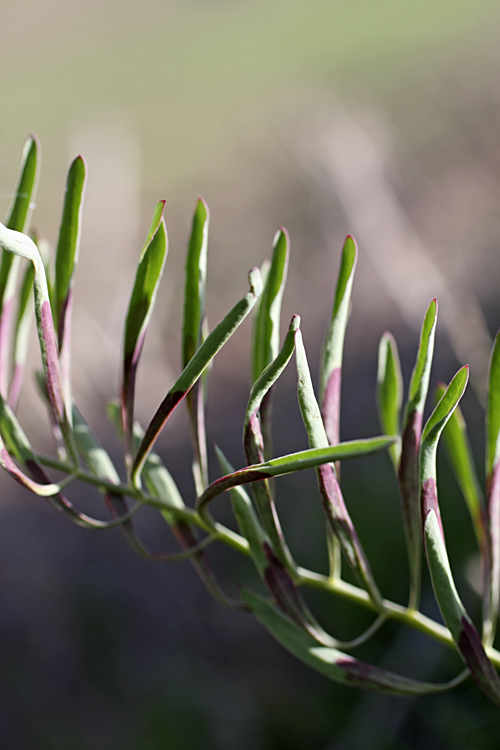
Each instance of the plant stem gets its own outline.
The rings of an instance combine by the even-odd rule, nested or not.
[[[178,519],[194,524],[200,528],[239,552],[250,555],[249,544],[245,538],[220,523],[215,522],[215,533],[195,510],[188,507],[172,506],[162,499],[146,495],[140,490],[131,486],[107,482],[79,468],[76,472],[72,466],[51,457],[38,454],[37,458],[43,465],[68,474],[74,473],[74,478],[95,486],[104,491],[108,491],[135,499],[157,508],[167,510]],[[384,598],[382,612],[387,618],[399,621],[442,643],[451,649],[456,650],[450,631],[444,626],[420,612],[403,606]],[[371,610],[380,613],[366,591],[341,579],[331,577],[300,567],[297,570],[297,584],[317,588],[342,597]],[[489,658],[496,667],[500,669],[500,652],[490,646],[485,649]]]

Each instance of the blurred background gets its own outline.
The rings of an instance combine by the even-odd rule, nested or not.
[[[164,197],[171,250],[143,358],[138,385],[137,415],[146,423],[178,372],[184,254],[196,198],[202,194],[211,208],[208,313],[212,327],[247,289],[247,270],[269,256],[276,226],[285,225],[291,234],[292,256],[282,324],[299,312],[314,377],[328,319],[343,237],[353,232],[360,251],[345,353],[342,438],[376,435],[375,381],[378,341],[387,328],[397,336],[407,385],[413,364],[422,317],[432,297],[439,297],[440,315],[433,380],[449,380],[460,364],[470,363],[472,383],[463,403],[479,468],[483,466],[483,402],[490,345],[500,322],[500,9],[494,0],[147,0],[16,0],[0,0],[0,90],[4,113],[0,121],[0,214],[8,211],[25,136],[34,131],[42,144],[42,169],[32,227],[55,244],[69,163],[79,152],[87,159],[88,173],[74,319],[75,396],[80,408],[118,461],[119,447],[105,418],[105,402],[118,392],[122,326],[136,262],[156,201]],[[2,476],[0,512],[0,746],[44,750],[192,750],[276,750],[497,749],[499,714],[470,683],[446,695],[415,700],[377,697],[337,686],[290,658],[250,617],[224,610],[210,599],[188,563],[164,567],[135,557],[117,529],[94,534],[78,528]],[[396,487],[386,455],[346,467],[343,477],[346,499],[385,596],[404,602],[407,595],[407,567]],[[211,377],[208,422],[210,443],[217,442],[236,466],[242,466],[241,429],[249,386],[249,325],[245,324],[217,359]],[[278,483],[279,508],[292,549],[301,563],[324,571],[326,560],[321,510],[313,473]],[[458,659],[413,633],[388,624],[359,657],[426,680],[448,679],[458,670]],[[441,498],[450,553],[460,592],[474,616],[479,612],[474,587],[475,548],[467,513],[443,455],[440,459]],[[281,454],[306,447],[291,366],[276,393],[275,452]],[[187,420],[179,408],[159,442],[160,451],[189,503],[193,502]],[[368,615],[336,599],[307,595],[316,614],[337,637],[353,638],[369,623]],[[37,448],[48,451],[45,413],[27,379],[19,417]],[[245,562],[225,549],[210,551],[214,566],[229,591],[240,581],[253,581]],[[167,527],[145,511],[140,527],[151,547],[173,550]],[[73,495],[80,506],[105,515],[98,498]],[[423,609],[436,616],[428,580]],[[38,365],[33,335],[32,369]]]

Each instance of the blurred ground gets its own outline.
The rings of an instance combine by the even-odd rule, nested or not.
[[[156,199],[166,197],[171,250],[154,326],[149,333],[139,383],[138,411],[145,422],[177,373],[183,254],[196,197],[203,194],[212,210],[208,311],[213,325],[245,289],[247,269],[268,256],[276,225],[285,224],[292,236],[292,262],[283,320],[299,312],[312,367],[317,359],[331,304],[332,287],[344,235],[352,231],[359,240],[360,254],[346,347],[343,412],[343,437],[373,434],[378,430],[374,399],[378,339],[387,327],[398,337],[405,375],[409,379],[424,308],[436,294],[441,304],[434,379],[449,379],[459,364],[469,360],[476,379],[465,400],[479,466],[482,462],[481,400],[489,338],[495,334],[500,316],[497,282],[500,270],[500,69],[498,11],[495,2],[293,1],[129,2],[0,2],[0,89],[5,112],[0,122],[0,207],[7,211],[24,135],[34,130],[42,141],[43,165],[33,225],[54,243],[69,159],[81,151],[89,168],[75,318],[76,399],[111,451],[118,450],[103,416],[105,400],[116,393],[123,318],[138,252]],[[373,750],[392,748],[497,748],[499,717],[470,684],[448,695],[410,702],[362,695],[334,685],[293,661],[249,618],[225,611],[211,601],[187,564],[167,568],[136,558],[116,531],[94,534],[75,528],[36,499],[21,495],[7,478],[2,482],[0,558],[0,747],[63,749],[199,748]],[[406,565],[395,489],[385,462],[345,470],[345,493],[384,593],[402,601],[406,595]],[[247,325],[217,360],[211,380],[210,435],[238,466],[243,462],[240,435],[248,385]],[[282,481],[280,510],[293,548],[305,565],[324,566],[321,519],[312,476]],[[415,635],[388,627],[361,656],[429,680],[453,673],[457,664]],[[442,463],[445,526],[462,593],[472,608],[477,606],[463,575],[463,561],[474,553],[467,516]],[[305,447],[291,370],[276,397],[276,453]],[[161,442],[162,451],[182,490],[192,499],[185,420],[176,415]],[[341,603],[312,598],[316,611],[341,638],[362,630],[366,616]],[[45,450],[45,432],[39,428],[42,409],[26,387],[20,414],[35,442]],[[214,552],[214,562],[228,586],[246,577],[246,568],[229,551]],[[166,545],[165,530],[147,513],[142,527],[152,546]],[[98,499],[79,497],[80,504],[98,509]]]

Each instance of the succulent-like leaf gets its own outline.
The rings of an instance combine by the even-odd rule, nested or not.
[[[252,377],[253,383],[259,378],[263,371],[278,355],[280,334],[280,320],[281,304],[287,276],[290,243],[287,231],[282,226],[276,233],[273,243],[273,255],[258,308],[254,328],[253,348]]]
[[[42,259],[36,245],[27,235],[11,230],[0,223],[0,247],[16,256],[27,259],[33,264],[34,274],[34,292],[36,321],[47,393],[54,420],[59,427],[69,450],[74,459],[75,451],[69,417],[66,412],[61,383],[61,376],[58,359],[57,345],[45,271]]]
[[[81,231],[81,219],[83,196],[86,178],[86,166],[82,157],[78,156],[73,160],[68,173],[64,202],[58,240],[55,264],[55,321],[58,333],[58,342],[61,350],[64,344],[65,320],[70,293],[73,286],[75,269],[78,261]]]
[[[491,479],[494,469],[500,458],[500,330],[496,336],[491,356],[489,368],[487,405],[486,412],[486,474],[488,482]]]
[[[320,381],[321,411],[328,439],[331,444],[339,443],[341,374],[345,333],[348,320],[352,286],[357,260],[357,247],[354,239],[348,234],[343,247],[331,318],[322,352],[321,374]]]
[[[458,483],[463,495],[472,520],[479,549],[484,553],[485,535],[484,500],[476,472],[474,462],[469,443],[466,424],[460,406],[457,405],[444,428],[443,435],[446,448]],[[446,391],[446,384],[439,383],[436,389],[436,404],[442,398]]]
[[[263,371],[252,388],[245,416],[243,439],[246,460],[249,465],[264,462],[264,443],[261,428],[260,411],[264,400],[292,357],[295,346],[295,335],[300,325],[300,320],[299,316],[293,316],[281,350],[274,360]],[[286,567],[293,567],[293,561],[282,531],[269,484],[266,479],[263,483],[254,484],[252,487],[258,513],[276,555]]]
[[[368,664],[348,655],[337,649],[323,646],[311,635],[262,598],[244,588],[241,593],[243,598],[261,623],[282,646],[304,663],[336,682],[366,690],[395,695],[417,695],[442,692],[448,690],[462,680],[462,676],[455,680],[441,684],[426,683],[400,676]]]
[[[168,245],[167,234],[163,217],[165,201],[159,201],[156,206],[148,235],[142,249],[127,312],[124,335],[123,360],[122,408],[126,451],[130,455],[134,416],[135,384],[137,369],[147,329],[153,310],[167,255]]]
[[[433,299],[424,318],[417,357],[410,383],[409,395],[404,414],[400,461],[398,475],[410,574],[409,609],[417,609],[420,593],[421,563],[421,523],[419,493],[419,471],[418,464],[423,414],[428,388],[434,348],[435,331],[437,320],[437,301]]]
[[[75,523],[84,528],[103,530],[119,525],[130,519],[139,508],[140,504],[136,504],[125,516],[117,518],[111,521],[100,521],[77,511],[69,500],[58,491],[74,477],[70,476],[66,482],[56,484],[52,483],[37,458],[26,436],[13,412],[0,396],[0,425],[1,445],[3,449],[8,448],[8,453],[2,456],[4,468],[21,484],[36,494],[47,497],[57,509],[66,514]],[[31,478],[21,471],[13,463],[11,456],[24,466],[31,476]]]
[[[184,303],[184,313],[182,337],[182,366],[186,367],[200,345],[202,340],[202,329],[205,318],[205,305],[209,219],[209,210],[205,202],[200,197],[194,214],[186,261]],[[203,389],[199,381],[191,390],[186,397],[193,448],[193,473],[198,496],[208,483],[208,473]]]
[[[24,144],[21,164],[17,183],[14,193],[14,197],[5,222],[6,227],[12,230],[23,232],[27,231],[31,207],[35,198],[38,174],[39,154],[40,149],[38,141],[35,136],[29,136]],[[8,381],[10,374],[10,328],[12,321],[14,300],[20,261],[18,257],[5,251],[1,253],[0,274],[0,392],[3,396],[7,393]]]
[[[342,493],[332,464],[324,462],[317,469],[319,487],[327,520],[357,580],[369,594],[377,608],[382,608],[382,598],[373,577],[369,563],[344,502]],[[298,378],[298,393],[299,405],[311,448],[323,451],[329,444],[314,391],[306,355],[300,331],[296,335],[296,359]],[[394,444],[395,439],[384,438],[384,448]]]
[[[500,600],[500,331],[496,337],[491,357],[489,371],[486,416],[486,474],[488,523],[486,527],[487,539],[486,581],[484,623],[484,634],[489,645],[493,642],[497,624]]]
[[[384,434],[400,436],[400,416],[402,401],[402,377],[397,345],[395,339],[389,332],[385,332],[381,339],[379,347],[377,383],[377,388],[379,421]],[[398,467],[401,449],[399,441],[390,450],[390,455],[396,472]]]
[[[237,521],[240,532],[247,539],[249,546],[252,558],[261,576],[263,575],[268,563],[263,550],[263,545],[268,539],[266,534],[260,523],[254,509],[250,498],[242,486],[237,486],[230,490],[232,508]],[[217,457],[222,471],[225,475],[234,474],[234,469],[218,446],[215,446]]]
[[[68,174],[57,248],[55,264],[55,279],[53,297],[55,325],[57,330],[63,393],[68,416],[72,419],[71,374],[71,322],[74,280],[74,274],[78,261],[81,230],[81,217],[84,189],[86,178],[86,166],[82,157],[78,156],[72,163]]]
[[[426,555],[436,598],[443,618],[464,661],[472,676],[486,695],[496,704],[500,706],[500,679],[487,656],[478,633],[463,605],[456,589],[449,563],[446,547],[437,494],[436,453],[439,440],[445,426],[451,417],[466,388],[468,377],[468,367],[464,366],[456,374],[432,413],[423,431],[420,458],[422,521]]]
[[[360,457],[387,449],[394,443],[394,437],[382,436],[369,439],[344,442],[337,445],[318,449],[309,449],[270,460],[259,464],[246,467],[212,482],[197,502],[197,509],[207,519],[207,506],[215,497],[237,486],[320,466],[334,461]]]
[[[9,405],[15,411],[18,401],[23,381],[28,350],[29,338],[31,323],[33,288],[33,268],[30,264],[26,269],[20,291],[18,301],[14,336],[13,367],[12,378],[9,393]]]
[[[243,321],[254,305],[262,290],[260,271],[255,267],[249,274],[249,280],[250,290],[244,298],[238,302],[235,306],[209,335],[186,366],[174,385],[168,392],[156,412],[147,428],[143,439],[138,449],[132,466],[131,477],[134,484],[138,483],[144,462],[154,443],[171,413],[201,376],[214,357]]]

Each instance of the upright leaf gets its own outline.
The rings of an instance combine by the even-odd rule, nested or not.
[[[487,537],[487,583],[485,603],[485,630],[486,642],[492,644],[497,624],[500,601],[500,331],[496,337],[491,357],[489,371],[486,416],[486,472],[488,524],[486,525]]]
[[[70,420],[67,414],[62,392],[61,377],[58,359],[57,345],[44,265],[38,249],[33,241],[27,235],[11,230],[0,224],[0,247],[18,257],[27,259],[33,264],[34,274],[34,292],[36,321],[47,393],[54,420],[59,427],[72,459],[76,462],[76,456]]]
[[[423,431],[420,452],[420,473],[422,520],[426,555],[436,598],[442,615],[460,654],[472,676],[486,695],[495,703],[500,706],[500,680],[493,666],[487,656],[478,633],[463,605],[456,589],[449,563],[438,500],[437,487],[436,454],[439,440],[445,426],[453,413],[465,390],[468,379],[468,367],[465,366],[456,374],[431,415]]]
[[[214,357],[243,321],[254,305],[262,290],[260,271],[255,267],[249,274],[249,281],[250,289],[246,296],[238,302],[235,306],[209,335],[185,368],[158,408],[146,430],[133,462],[131,474],[132,483],[136,485],[139,481],[142,468],[147,456],[171,413],[201,376]]]
[[[274,239],[272,260],[269,269],[260,301],[254,326],[252,374],[253,383],[259,378],[263,371],[278,355],[280,334],[280,320],[281,304],[286,281],[289,257],[289,237],[285,228],[281,227],[277,232]]]
[[[35,197],[38,174],[39,154],[40,149],[38,141],[35,136],[29,136],[24,144],[21,165],[12,203],[5,222],[5,226],[12,230],[23,232],[27,230],[30,213]],[[20,259],[14,255],[4,250],[1,255],[0,272],[0,394],[6,395],[11,366],[10,359],[10,332]]]
[[[479,549],[484,553],[485,537],[486,531],[485,526],[484,501],[476,472],[468,438],[466,424],[460,406],[457,405],[444,428],[443,435],[446,448],[458,483],[465,500],[474,528],[475,534]],[[436,404],[442,399],[448,387],[444,384],[439,383],[436,389]]]
[[[253,506],[250,498],[241,485],[232,488],[230,492],[232,508],[238,524],[239,529],[242,535],[248,542],[251,556],[261,576],[262,577],[267,566],[267,561],[263,549],[263,545],[268,539],[266,534],[260,523]],[[221,450],[216,446],[217,457],[222,471],[224,475],[233,474],[235,470],[231,465]]]
[[[417,357],[410,383],[409,395],[404,414],[401,452],[398,476],[402,507],[410,573],[409,609],[417,609],[420,592],[421,564],[421,522],[419,498],[419,475],[418,462],[423,414],[428,388],[434,348],[435,331],[437,320],[437,302],[434,298],[427,311],[423,323]]]
[[[202,328],[205,317],[205,305],[209,219],[209,210],[205,202],[200,197],[194,215],[186,262],[184,301],[184,313],[182,343],[182,366],[186,367],[201,344],[202,338]],[[208,482],[208,472],[205,428],[203,387],[197,382],[186,397],[194,455],[193,469],[196,491],[199,496]]]
[[[72,303],[75,269],[78,261],[81,230],[81,218],[83,195],[86,178],[86,166],[82,157],[78,156],[71,164],[67,179],[64,203],[57,248],[55,266],[54,305],[55,309],[55,323],[58,336],[59,354],[61,369],[63,392],[68,415],[72,415],[71,378],[70,363],[70,338]]]
[[[33,290],[33,268],[30,264],[25,271],[19,295],[18,300],[14,333],[14,343],[12,376],[9,394],[9,405],[15,412],[17,405],[23,380],[28,350],[30,327],[31,329],[31,322]]]
[[[348,318],[353,281],[357,260],[357,247],[354,239],[349,234],[344,243],[335,293],[331,319],[323,347],[322,354],[320,385],[320,391],[321,411],[328,439],[331,444],[339,443],[340,409],[341,375],[345,334]]]
[[[280,337],[280,323],[282,299],[286,283],[290,250],[290,242],[287,230],[281,227],[277,232],[274,238],[272,260],[265,273],[265,280],[263,292],[258,305],[255,319],[253,335],[252,382],[256,382],[266,367],[278,356]],[[272,429],[271,420],[272,416],[273,388],[269,388],[263,399],[260,408],[260,418],[265,457],[269,458],[272,454]]]
[[[402,401],[402,375],[396,341],[390,332],[385,332],[381,339],[379,347],[377,386],[379,420],[383,432],[389,435],[400,436],[400,416]],[[397,443],[390,449],[390,454],[395,470],[398,468],[401,451],[401,444]]]
[[[245,418],[243,440],[246,459],[248,464],[255,464],[265,460],[264,443],[261,427],[261,408],[264,401],[293,355],[295,344],[295,336],[300,324],[299,316],[293,316],[288,332],[281,350],[274,360],[266,367],[254,384],[250,396]],[[267,534],[274,552],[280,561],[288,568],[293,568],[294,564],[289,550],[286,544],[268,481],[253,485],[253,492],[260,519]]]
[[[369,563],[346,507],[334,468],[331,464],[324,464],[317,469],[319,487],[327,520],[342,549],[347,561],[360,585],[366,590],[377,608],[382,610],[382,598],[373,577]],[[298,378],[298,391],[299,405],[311,448],[318,449],[325,449],[329,444],[314,391],[300,331],[296,335],[296,359]]]
[[[130,458],[134,413],[135,385],[137,369],[144,342],[147,329],[153,310],[167,255],[168,245],[167,234],[163,217],[165,201],[159,201],[156,206],[149,232],[142,249],[127,312],[124,335],[123,360],[122,409],[126,451]]]

